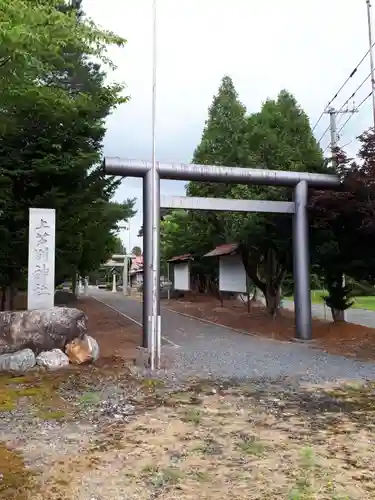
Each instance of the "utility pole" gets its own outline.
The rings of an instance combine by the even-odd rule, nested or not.
[[[337,166],[337,150],[339,137],[337,133],[337,126],[336,119],[338,114],[353,114],[359,111],[355,108],[351,109],[346,108],[346,109],[335,110],[332,106],[326,112],[330,118],[330,144],[332,164],[333,168]],[[344,273],[342,279],[342,286],[345,287],[346,285],[346,278]],[[346,321],[346,310],[343,313],[343,320]]]
[[[335,168],[337,165],[337,150],[339,137],[337,133],[337,122],[336,124],[337,115],[342,114],[353,114],[359,111],[355,108],[351,109],[347,108],[338,110],[332,107],[331,107],[324,113],[329,114],[330,120],[330,144],[332,164]]]
[[[371,72],[371,90],[372,96],[373,114],[374,130],[375,128],[375,83],[374,66],[373,51],[372,28],[371,9],[371,5],[370,0],[366,0],[367,8],[368,33],[369,45],[370,66]]]
[[[329,113],[330,121],[330,145],[332,157],[332,163],[335,168],[337,165],[336,150],[338,138],[337,132],[336,119],[336,113],[334,109],[335,108],[330,108],[328,112]]]

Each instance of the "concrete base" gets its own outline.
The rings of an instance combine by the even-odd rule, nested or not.
[[[293,337],[291,340],[293,342],[302,344],[311,345],[315,344],[316,342],[317,341],[313,339],[309,340],[305,340]]]

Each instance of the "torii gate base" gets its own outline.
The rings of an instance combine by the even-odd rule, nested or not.
[[[211,206],[211,210],[252,211],[287,213],[294,213],[293,236],[293,255],[295,290],[294,296],[296,333],[296,339],[307,341],[312,339],[309,250],[307,204],[309,187],[324,189],[339,189],[341,180],[336,176],[332,175],[233,167],[181,164],[165,164],[157,163],[157,181],[154,192],[152,192],[152,166],[150,162],[126,160],[115,158],[104,158],[104,169],[107,174],[143,178],[143,225],[144,241],[143,245],[144,261],[143,305],[143,347],[148,347],[152,333],[151,321],[157,323],[157,318],[152,318],[153,293],[158,305],[158,315],[160,315],[160,288],[153,290],[152,250],[153,246],[152,235],[153,231],[153,210],[160,212],[160,179],[185,180],[239,184],[275,185],[294,188],[294,203],[250,200],[225,200],[215,199]],[[208,210],[207,198],[179,198],[177,203],[170,200],[164,203],[164,207],[171,208],[199,209]],[[157,241],[155,246],[160,252],[160,217],[156,217],[157,221]],[[157,278],[155,283],[160,284],[160,261],[158,257],[155,271]]]

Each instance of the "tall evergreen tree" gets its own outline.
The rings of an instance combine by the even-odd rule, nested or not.
[[[244,136],[246,129],[246,108],[239,100],[238,95],[231,77],[224,75],[218,90],[208,111],[208,117],[206,121],[201,140],[194,153],[193,164],[239,166],[243,165],[245,159]],[[225,226],[225,220],[221,214],[212,212],[191,213],[190,219],[194,227],[194,234],[199,234],[196,251],[209,251],[213,246],[226,241]],[[203,197],[228,197],[231,190],[230,185],[222,183],[189,182],[187,186],[187,195]]]
[[[246,117],[246,110],[239,100],[231,79],[225,76],[209,111],[209,115],[201,141],[194,154],[194,162],[206,164],[253,167],[280,170],[306,171],[319,172],[325,169],[322,153],[312,133],[308,118],[291,94],[283,89],[276,100],[267,100],[259,112]],[[280,287],[286,272],[292,270],[292,222],[290,216],[274,214],[213,213],[190,215],[191,234],[203,235],[196,247],[202,251],[219,243],[236,241],[240,246],[243,260],[249,276],[253,282],[265,295],[269,312],[273,315],[277,312],[280,296]],[[225,197],[239,199],[256,199],[291,200],[293,190],[261,186],[235,185],[193,182],[188,184],[187,195],[210,197]]]

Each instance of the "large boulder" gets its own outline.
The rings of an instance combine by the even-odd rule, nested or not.
[[[12,312],[8,311],[4,312],[0,312],[0,354],[11,353],[15,352],[28,348],[37,354],[43,351],[48,351],[56,348],[64,350],[65,345],[75,339],[83,338],[87,331],[87,317],[84,312],[74,308],[60,307],[52,307],[54,308],[43,310],[19,311]]]

